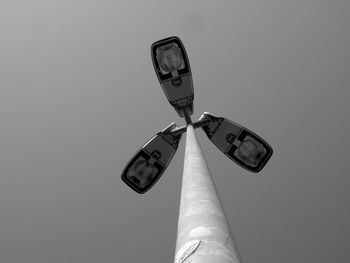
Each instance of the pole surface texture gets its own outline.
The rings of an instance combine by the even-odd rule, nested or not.
[[[187,126],[186,145],[182,185],[179,215],[176,246],[175,263],[240,263],[241,261],[235,242],[225,215],[206,161],[199,144],[196,139],[193,127],[190,125]]]

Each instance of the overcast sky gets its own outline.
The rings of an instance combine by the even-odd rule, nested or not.
[[[205,154],[244,263],[307,263],[350,262],[350,182],[349,175],[350,139],[349,111],[350,90],[350,0],[302,0],[188,1],[30,0],[0,0],[0,263],[88,263],[137,262],[154,263],[173,262],[175,246],[185,140],[184,136],[172,162],[157,184],[143,196],[133,192],[119,179],[123,168],[135,151],[156,133],[174,121],[180,126],[184,124],[169,104],[160,87],[151,62],[150,47],[153,42],[174,35],[182,39],[189,57],[193,75],[195,95],[193,120],[197,120],[204,111],[230,119],[256,132],[272,145],[275,153],[266,167],[258,174],[253,174],[236,165],[225,156],[197,129],[196,134]]]

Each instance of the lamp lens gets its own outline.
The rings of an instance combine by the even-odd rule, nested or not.
[[[172,43],[158,48],[156,52],[157,54],[157,60],[160,68],[163,74],[165,74],[173,72],[180,69],[184,68],[184,62],[181,53],[181,51],[175,43]]]
[[[129,169],[127,173],[127,178],[135,185],[139,188],[143,188],[147,186],[156,175],[158,171],[158,169],[148,162],[147,161],[144,157],[140,156],[135,162]]]
[[[262,144],[250,136],[249,135],[244,138],[244,139],[235,152],[234,155],[243,162],[248,165],[254,167],[256,167],[265,155],[266,151]]]

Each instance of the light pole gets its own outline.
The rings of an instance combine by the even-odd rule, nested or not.
[[[163,90],[169,102],[174,108],[180,117],[184,118],[187,125],[178,129],[174,122],[150,139],[131,159],[122,173],[122,180],[130,187],[138,193],[143,194],[151,188],[165,171],[176,152],[182,133],[187,132],[186,139],[186,145],[178,225],[178,229],[175,256],[175,263],[193,263],[197,262],[206,263],[237,263],[241,261],[233,237],[206,161],[196,138],[194,129],[201,127],[213,144],[228,157],[242,167],[252,172],[259,172],[266,164],[272,154],[272,148],[259,136],[242,126],[227,119],[210,114],[205,112],[197,122],[193,123],[190,116],[193,112],[193,101],[194,95],[191,69],[185,48],[178,37],[170,37],[153,43],[151,50],[151,57],[156,74]]]
[[[209,169],[206,160],[198,143],[192,126],[188,125],[187,130],[185,155],[179,215],[175,256],[175,263],[183,263],[186,259],[186,263],[193,263],[197,262],[206,263],[237,263],[241,262],[239,254],[235,244],[233,236],[226,218]]]

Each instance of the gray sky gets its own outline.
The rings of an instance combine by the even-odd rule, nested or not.
[[[350,55],[350,1],[334,0],[163,1],[31,0],[1,0],[0,8],[0,262],[8,263],[143,262],[173,262],[184,150],[184,138],[170,166],[155,186],[145,195],[136,194],[121,181],[120,175],[127,161],[142,144],[173,121],[183,124],[164,96],[153,69],[149,48],[154,41],[173,35],[180,36],[185,46],[192,66],[195,94],[193,119],[197,119],[205,111],[228,118],[254,131],[268,141],[274,149],[274,155],[260,174],[251,174],[229,160],[198,130],[197,135],[206,156],[244,262],[255,263],[267,262],[271,263],[350,262],[350,224],[349,204],[350,196],[350,182],[348,168],[350,141],[349,109]]]

